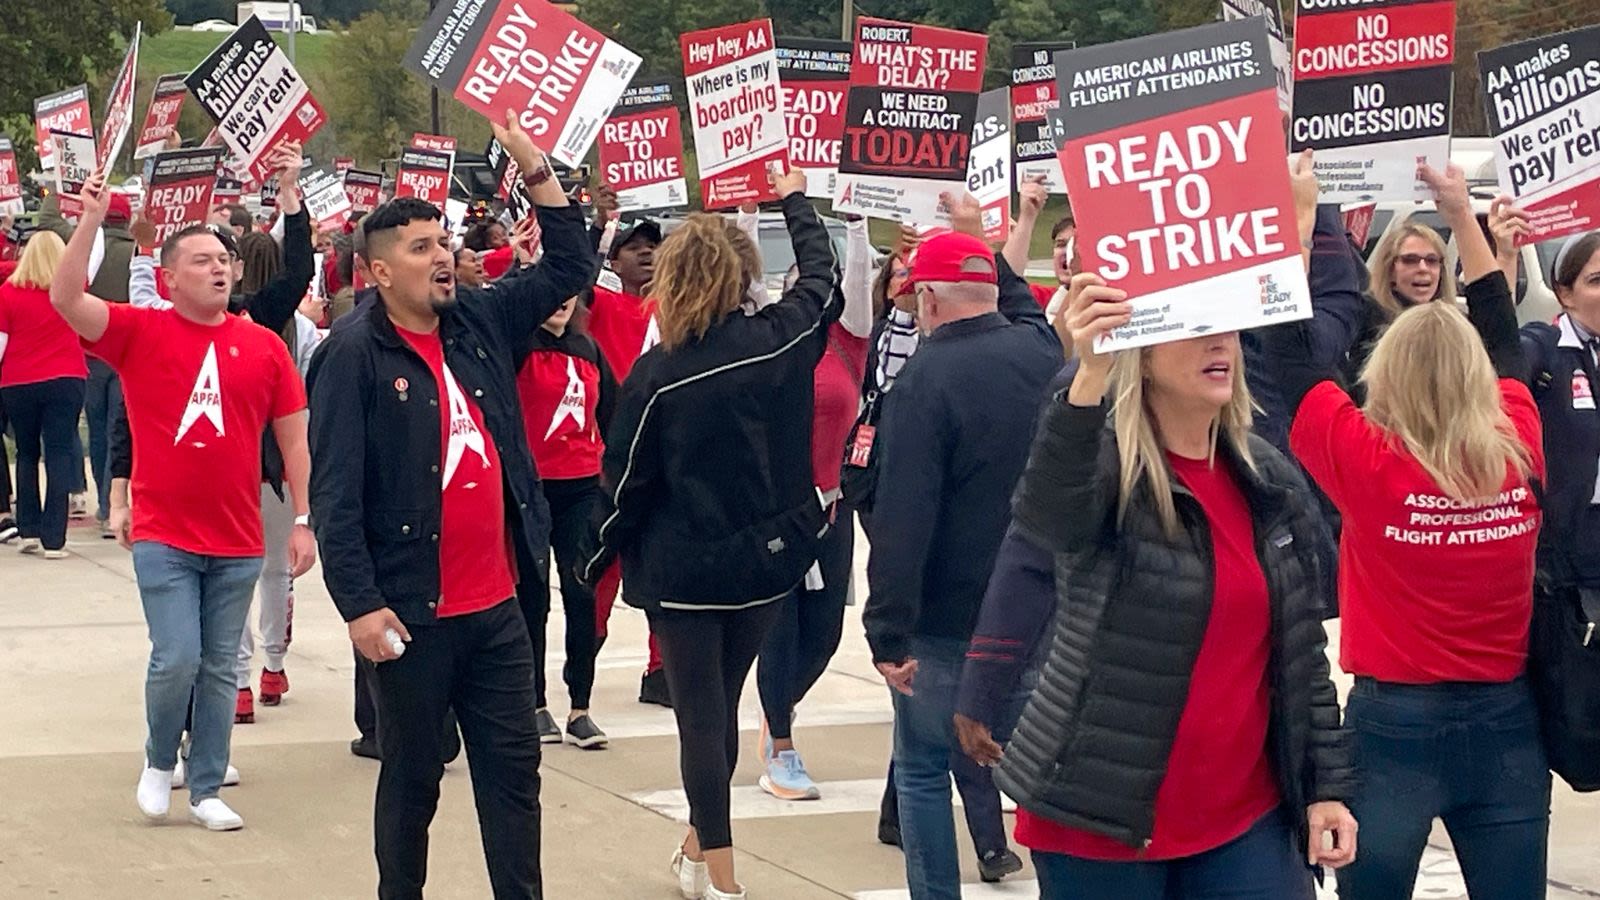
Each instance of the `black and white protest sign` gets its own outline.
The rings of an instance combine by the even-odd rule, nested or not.
[[[1054,53],[1075,48],[1075,41],[1020,43],[1013,45],[1011,90],[1013,149],[1017,181],[1029,177],[1044,176],[1046,189],[1052,193],[1065,193],[1065,186],[1057,156],[1056,121],[1059,116],[1059,101],[1054,63]]]

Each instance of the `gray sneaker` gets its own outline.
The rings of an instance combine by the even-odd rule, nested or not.
[[[583,715],[567,723],[565,741],[582,749],[591,750],[604,748],[608,742],[608,736],[597,727],[590,716]]]
[[[536,711],[536,725],[539,735],[540,744],[557,744],[562,742],[562,732],[547,709],[541,708]]]

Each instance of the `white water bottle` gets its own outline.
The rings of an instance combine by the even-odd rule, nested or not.
[[[404,654],[406,647],[405,643],[397,630],[392,627],[386,628],[385,637],[389,644],[392,651],[397,659]]]

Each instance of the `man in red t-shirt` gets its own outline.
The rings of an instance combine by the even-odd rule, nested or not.
[[[307,377],[312,396],[313,494],[325,581],[359,653],[374,664],[381,763],[373,822],[381,896],[421,897],[426,877],[428,828],[439,797],[446,710],[454,709],[468,750],[491,884],[496,898],[536,898],[540,891],[539,737],[535,722],[533,645],[515,596],[519,579],[547,588],[550,520],[528,446],[515,384],[516,350],[560,305],[592,281],[595,262],[580,212],[569,204],[543,154],[508,114],[506,127],[495,124],[496,136],[518,162],[543,231],[545,254],[537,266],[485,289],[457,287],[449,236],[435,207],[412,197],[381,205],[363,220],[364,256],[377,298],[365,298],[319,348]]]
[[[103,174],[90,179],[82,195],[84,209],[51,285],[51,302],[92,353],[115,369],[122,381],[134,448],[131,542],[134,566],[153,648],[145,687],[148,734],[145,765],[135,798],[147,818],[166,817],[181,735],[193,700],[188,778],[191,821],[215,831],[239,829],[243,820],[217,796],[227,766],[234,710],[233,664],[264,554],[260,499],[261,468],[260,435],[270,422],[284,459],[284,473],[297,518],[289,539],[291,574],[302,575],[315,561],[316,545],[307,523],[309,467],[305,392],[283,340],[265,328],[227,313],[232,281],[229,253],[203,225],[178,231],[163,244],[160,260],[174,307],[160,310],[108,303],[84,291],[90,247],[109,203]]]

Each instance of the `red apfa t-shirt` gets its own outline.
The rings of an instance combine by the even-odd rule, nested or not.
[[[1464,502],[1446,495],[1401,443],[1370,422],[1339,387],[1328,381],[1313,388],[1302,403],[1291,429],[1291,449],[1342,514],[1339,584],[1341,616],[1341,666],[1346,672],[1398,683],[1424,684],[1454,681],[1503,683],[1517,678],[1525,668],[1531,611],[1535,555],[1540,516],[1537,500],[1527,481],[1509,469],[1500,495]],[[1501,404],[1530,455],[1534,476],[1545,475],[1540,418],[1526,386],[1510,379],[1500,381]]]
[[[433,372],[441,401],[441,526],[438,544],[441,598],[436,612],[439,617],[467,615],[489,609],[512,597],[515,593],[505,517],[503,471],[497,448],[485,426],[481,410],[469,398],[445,363],[442,343],[438,333],[420,334],[396,327],[397,332],[419,354]]]
[[[596,285],[587,330],[599,347],[619,384],[625,380],[633,365],[642,354],[660,343],[659,327],[655,315],[655,301]]]
[[[1210,851],[1239,837],[1281,802],[1267,750],[1270,697],[1268,672],[1271,644],[1271,617],[1268,587],[1255,550],[1254,527],[1247,501],[1228,463],[1185,459],[1168,454],[1175,476],[1199,501],[1209,523],[1215,562],[1212,608],[1155,806],[1155,823],[1150,845],[1141,851],[1111,839],[1061,825],[1019,809],[1015,838],[1030,849],[1107,861],[1179,859]]]
[[[306,390],[281,337],[241,317],[226,316],[219,325],[202,325],[184,318],[174,310],[155,310],[111,302],[107,330],[100,340],[84,346],[111,366],[121,377],[133,445],[132,496],[132,541],[154,541],[203,556],[252,557],[265,553],[260,506],[262,433],[271,422],[306,408]]]
[[[835,321],[829,327],[827,348],[814,371],[814,410],[812,442],[814,485],[825,493],[840,487],[845,444],[858,415],[869,340],[852,334]]]
[[[509,245],[485,252],[480,256],[485,276],[489,280],[496,280],[502,277],[511,267],[515,260],[515,248]]]
[[[538,473],[542,479],[559,480],[593,477],[599,474],[604,447],[596,415],[600,389],[600,370],[593,361],[555,349],[532,352],[518,375],[518,390],[522,404],[525,428]]]
[[[34,384],[60,378],[87,379],[87,367],[84,352],[76,334],[51,305],[48,288],[23,287],[7,282],[0,284],[0,333],[9,336],[0,370],[0,388]]]

